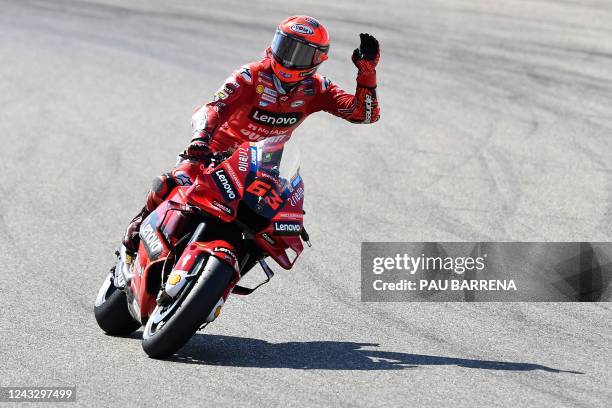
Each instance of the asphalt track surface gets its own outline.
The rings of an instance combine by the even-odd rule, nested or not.
[[[606,1],[450,1],[370,2],[320,1],[247,3],[225,1],[212,7],[199,2],[167,2],[0,0],[0,242],[2,265],[0,284],[0,385],[76,385],[81,406],[200,404],[219,406],[472,406],[604,407],[612,400],[610,304],[384,304],[360,302],[359,250],[361,241],[483,240],[604,241],[611,240],[612,200],[612,5]],[[313,116],[294,134],[301,139],[308,225],[313,244],[292,272],[282,273],[251,297],[231,299],[221,317],[169,361],[147,359],[137,338],[106,337],[96,325],[91,306],[126,224],[140,206],[153,177],[169,169],[190,136],[190,113],[195,104],[207,101],[231,70],[258,57],[271,38],[274,24],[292,13],[311,13],[327,24],[333,38],[331,58],[320,71],[345,89],[353,90],[355,70],[348,59],[361,31],[375,33],[384,47],[378,75],[383,119],[373,126],[355,126],[323,113]]]

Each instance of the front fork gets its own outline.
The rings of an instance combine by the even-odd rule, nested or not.
[[[131,266],[135,258],[135,257],[127,251],[126,247],[122,244],[116,254],[118,257],[118,259],[114,270],[113,279],[114,286],[122,290],[129,286],[131,281],[133,277],[133,273],[131,271]]]

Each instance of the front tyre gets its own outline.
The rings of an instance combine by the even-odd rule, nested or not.
[[[195,334],[222,296],[234,277],[234,269],[210,255],[201,274],[193,281],[187,284],[183,290],[176,298],[172,304],[165,306],[157,306],[148,320],[143,333],[142,347],[149,357],[161,359],[168,357],[177,351]]]
[[[138,329],[142,325],[132,317],[128,309],[126,296],[124,292],[114,286],[112,273],[107,276],[98,293],[94,307],[94,311],[95,317],[100,328],[110,335],[126,335]]]

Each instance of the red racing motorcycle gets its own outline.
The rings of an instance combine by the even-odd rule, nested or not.
[[[112,335],[126,335],[144,325],[142,344],[144,351],[152,358],[165,358],[175,353],[200,329],[217,318],[230,294],[247,295],[272,278],[273,273],[265,258],[271,258],[284,269],[291,269],[303,248],[302,240],[310,245],[303,221],[304,184],[299,172],[299,155],[294,141],[280,143],[272,138],[256,143],[245,143],[224,159],[219,159],[208,166],[202,165],[195,181],[190,186],[177,186],[163,203],[143,221],[140,230],[140,243],[137,255],[131,256],[121,250],[116,264],[104,281],[96,299],[94,310],[97,322],[104,331]],[[253,288],[237,285],[241,278],[259,263],[266,275],[266,280]]]

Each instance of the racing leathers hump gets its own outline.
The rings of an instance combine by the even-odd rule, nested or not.
[[[215,93],[213,101],[196,109],[191,120],[195,138],[212,135],[210,147],[214,151],[222,151],[235,148],[245,141],[257,141],[272,137],[278,138],[279,141],[287,140],[293,132],[308,115],[320,111],[325,111],[354,123],[373,123],[379,119],[379,109],[376,94],[375,76],[373,81],[368,81],[367,86],[361,84],[359,76],[355,95],[347,93],[325,78],[317,74],[303,80],[294,89],[286,93],[273,73],[269,56],[260,61],[246,65],[227,78],[224,85]]]

